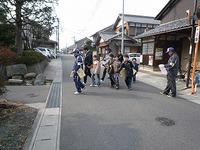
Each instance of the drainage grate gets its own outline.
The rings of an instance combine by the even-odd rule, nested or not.
[[[53,83],[52,84],[52,85],[49,96],[47,102],[46,108],[53,108],[60,107],[60,101],[61,87],[61,83],[55,83],[57,82]]]
[[[155,120],[159,122],[161,122],[159,123],[163,126],[171,126],[175,125],[175,121],[172,120],[168,118],[164,117],[157,117]]]

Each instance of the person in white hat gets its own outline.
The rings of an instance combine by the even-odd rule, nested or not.
[[[72,71],[73,77],[73,79],[75,83],[76,90],[77,90],[74,94],[76,95],[81,93],[83,89],[87,88],[86,87],[81,81],[81,79],[77,73],[77,72],[80,68],[83,69],[83,58],[80,53],[79,49],[75,48],[72,52],[74,55],[75,59]]]
[[[165,64],[165,67],[167,71],[167,85],[163,92],[159,92],[162,94],[163,94],[167,95],[170,98],[175,98],[177,93],[176,90],[176,77],[178,72],[179,66],[179,57],[177,53],[175,51],[173,47],[169,47],[166,52],[169,56],[170,57],[167,64]],[[170,92],[171,90],[171,94]]]

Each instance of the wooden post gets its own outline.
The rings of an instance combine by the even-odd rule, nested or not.
[[[196,69],[197,63],[196,64],[197,60],[198,54],[199,45],[199,33],[195,33],[197,36],[198,34],[198,37],[194,36],[196,37],[194,38],[198,40],[196,41],[195,39],[195,43],[196,43],[195,46],[195,50],[193,63],[192,78],[192,88],[191,93],[194,94],[195,92],[195,87],[194,82]],[[196,28],[200,28],[200,20],[198,20],[198,27]],[[199,30],[197,31],[199,32]]]

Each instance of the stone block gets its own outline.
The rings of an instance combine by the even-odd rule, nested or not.
[[[23,80],[17,79],[9,79],[8,82],[14,84],[22,84],[23,82]]]
[[[41,74],[37,75],[37,76],[34,82],[34,85],[44,85],[46,81],[46,76],[42,75],[44,74]]]
[[[33,73],[28,73],[24,75],[24,78],[27,79],[31,79],[36,77],[36,73],[32,72]]]
[[[22,77],[23,76],[13,76],[12,79],[20,79],[21,81]]]
[[[25,64],[15,64],[17,65],[12,65],[6,66],[7,77],[11,77],[17,75],[22,75],[22,76],[26,74],[27,72],[27,68]]]

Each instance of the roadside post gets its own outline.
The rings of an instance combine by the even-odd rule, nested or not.
[[[196,28],[195,37],[194,42],[195,40],[195,50],[193,63],[192,76],[192,87],[191,94],[194,94],[195,92],[195,75],[197,63],[198,52],[199,46],[199,38],[200,24],[200,6],[198,6],[197,10],[196,15],[198,19],[198,26]]]

